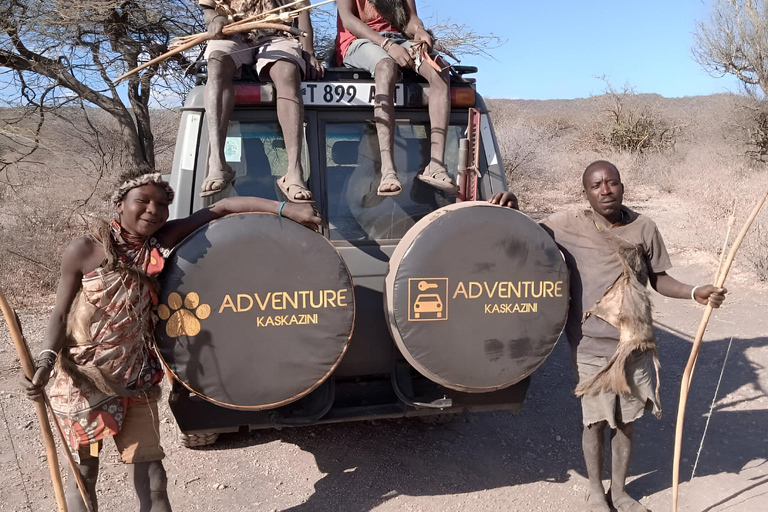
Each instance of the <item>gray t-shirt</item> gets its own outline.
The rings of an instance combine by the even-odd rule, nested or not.
[[[570,309],[565,331],[571,345],[578,348],[580,353],[599,356],[612,356],[620,339],[618,329],[592,314],[582,323],[584,311],[591,309],[622,273],[623,268],[618,256],[598,230],[591,209],[579,211],[566,211],[555,213],[540,223],[547,230],[562,250],[570,271]],[[622,206],[624,212],[625,224],[617,224],[610,228],[613,234],[642,247],[650,273],[664,272],[672,267],[663,239],[655,224],[651,219]]]

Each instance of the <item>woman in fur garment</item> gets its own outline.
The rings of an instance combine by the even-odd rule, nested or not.
[[[141,175],[125,181],[112,196],[116,217],[94,234],[73,240],[64,251],[55,305],[49,320],[42,349],[36,361],[36,372],[31,382],[25,381],[26,393],[33,400],[39,400],[55,366],[54,383],[50,392],[51,403],[82,475],[93,510],[97,510],[95,487],[99,468],[99,452],[106,437],[112,437],[124,462],[130,465],[130,472],[142,512],[170,511],[166,475],[161,460],[165,455],[159,443],[158,386],[164,372],[153,349],[157,284],[156,279],[171,248],[199,227],[213,220],[232,213],[251,212],[278,213],[315,230],[321,221],[311,205],[283,203],[252,197],[226,198],[185,218],[167,222],[173,191],[158,173]],[[74,478],[68,478],[66,493],[68,511],[86,511]]]

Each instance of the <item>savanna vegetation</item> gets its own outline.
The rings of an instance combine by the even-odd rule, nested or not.
[[[183,76],[184,59],[151,68],[129,81],[127,99],[116,91],[112,79],[138,62],[164,51],[173,36],[200,30],[199,11],[189,1],[131,3],[112,0],[67,3],[68,9],[54,9],[57,4],[40,0],[12,0],[0,8],[0,97],[7,105],[0,110],[0,285],[18,303],[34,304],[53,293],[58,274],[58,261],[65,241],[92,228],[97,219],[109,215],[106,196],[122,171],[146,165],[165,173],[170,169],[178,115],[173,109],[149,108],[152,95],[159,106],[165,99],[177,102],[192,82]],[[764,0],[715,0],[709,19],[702,22],[696,35],[695,58],[712,74],[735,74],[745,86],[742,93],[671,99],[636,92],[630,85],[616,86],[605,79],[604,93],[587,99],[542,101],[492,100],[490,105],[510,188],[519,194],[523,209],[537,216],[580,202],[579,176],[588,162],[605,158],[618,164],[627,187],[628,204],[669,207],[682,236],[681,247],[715,254],[721,245],[727,219],[733,210],[742,218],[768,186],[768,110],[764,100],[768,87],[768,39],[768,11]],[[439,21],[432,24],[450,52],[466,56],[479,55],[504,41],[492,35],[480,35],[465,25]],[[768,279],[768,221],[763,213],[745,244],[740,261],[761,279]],[[336,20],[331,14],[318,12],[314,19],[319,49]]]

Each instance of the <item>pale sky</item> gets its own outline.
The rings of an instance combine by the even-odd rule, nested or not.
[[[703,95],[738,90],[738,82],[732,77],[714,78],[707,74],[690,56],[696,22],[707,20],[711,0],[541,0],[537,1],[501,0],[415,0],[422,20],[447,19],[466,24],[478,33],[492,33],[508,41],[503,46],[490,52],[496,60],[468,57],[461,63],[478,66],[478,92],[491,98],[562,99],[585,97],[603,92],[604,84],[595,77],[605,75],[616,88],[628,83],[641,93],[657,93],[667,97]]]

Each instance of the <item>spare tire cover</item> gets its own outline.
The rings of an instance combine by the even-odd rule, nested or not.
[[[156,337],[161,357],[178,380],[193,392],[219,405],[239,409],[257,410],[277,407],[302,397],[318,386],[333,372],[346,350],[354,324],[354,296],[349,272],[337,251],[324,237],[292,221],[270,214],[237,214],[214,221],[194,232],[175,248],[166,262],[162,277]]]
[[[567,267],[554,241],[537,223],[518,211],[481,202],[464,202],[444,207],[423,218],[411,228],[393,253],[385,285],[387,315],[392,336],[407,361],[422,374],[441,385],[464,392],[487,392],[510,386],[531,374],[551,352],[565,324],[569,301]]]

